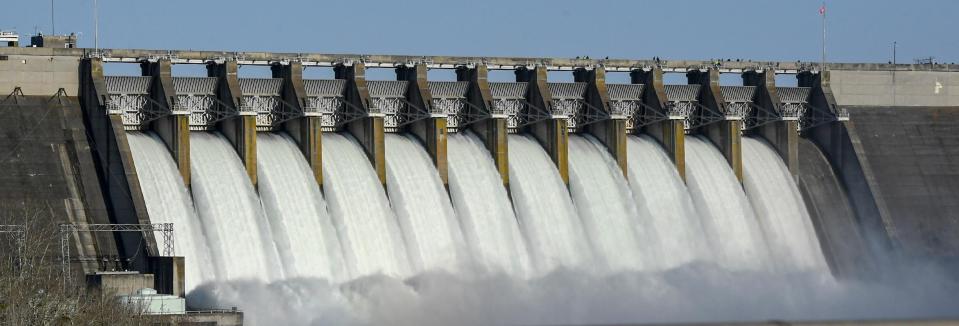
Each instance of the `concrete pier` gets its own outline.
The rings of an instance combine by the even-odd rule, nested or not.
[[[587,125],[586,131],[601,141],[615,160],[623,173],[624,178],[628,178],[627,153],[627,140],[626,121],[624,117],[616,116],[610,111],[609,96],[606,84],[605,69],[601,67],[596,67],[592,70],[582,69],[574,70],[574,78],[576,82],[583,82],[588,84],[585,98],[586,104],[604,111],[611,118]]]
[[[799,136],[798,127],[799,119],[784,119],[779,116],[771,116],[766,112],[759,111],[754,113],[759,121],[770,119],[776,120],[762,125],[753,132],[768,142],[775,148],[792,175],[796,178],[798,177],[798,142]],[[763,108],[769,112],[783,113],[775,82],[775,76],[773,72],[768,70],[763,72],[749,71],[742,75],[744,85],[756,87],[753,103],[757,106]]]
[[[896,231],[871,167],[858,134],[852,121],[840,121],[836,120],[805,130],[803,135],[817,144],[847,190],[850,202],[855,211],[868,243],[873,251],[885,253],[894,248],[896,241]],[[817,108],[826,114],[838,114],[839,109],[829,85],[829,71],[819,73],[805,72],[799,75],[799,87],[812,87],[809,100],[810,106]],[[814,113],[812,109],[806,112],[807,117]]]
[[[732,118],[726,115],[726,104],[720,86],[719,71],[715,69],[709,69],[705,71],[695,70],[687,72],[688,83],[701,85],[698,97],[698,102],[706,108],[724,116],[723,120],[702,126],[702,131],[720,151],[729,164],[737,179],[742,183],[743,179],[743,169],[741,140],[742,120],[738,117]]]
[[[552,97],[547,82],[547,70],[545,66],[537,66],[533,69],[521,68],[516,71],[516,82],[528,82],[526,99],[534,108],[527,108],[527,110],[535,110],[539,109],[546,110],[552,117],[532,123],[527,130],[536,138],[555,164],[564,183],[569,185],[568,150],[568,140],[567,117],[552,115]]]
[[[432,107],[432,98],[427,77],[427,65],[420,63],[411,67],[405,66],[396,68],[397,80],[408,81],[408,85],[406,97],[407,101],[428,112],[429,117],[415,121],[408,127],[411,132],[422,141],[442,180],[444,187],[448,189],[447,139],[447,118],[445,114],[434,114]]]
[[[482,139],[486,149],[490,152],[505,188],[509,191],[508,143],[507,139],[508,131],[507,122],[505,116],[493,114],[493,101],[488,80],[488,70],[486,66],[478,65],[473,68],[467,68],[463,66],[457,69],[457,81],[469,81],[470,85],[467,94],[467,101],[479,110],[489,113],[489,117],[475,122],[468,127],[473,131]]]
[[[238,67],[236,61],[229,60],[222,63],[211,62],[207,65],[209,77],[218,77],[217,88],[217,94],[219,101],[226,104],[228,110],[234,110],[236,114],[217,123],[217,128],[233,145],[240,158],[253,185],[257,187],[256,144],[256,117],[255,112],[244,112],[242,94],[237,73]]]
[[[104,196],[111,223],[118,224],[151,224],[148,214],[121,117],[115,114],[108,114],[107,107],[108,93],[103,72],[102,62],[98,59],[83,59],[80,65],[80,98],[86,127],[91,140],[100,187],[104,192]],[[157,256],[159,251],[153,233],[124,232],[116,235],[118,251],[124,257],[137,257],[131,262],[131,267],[142,272],[148,271],[147,256]]]
[[[384,121],[382,113],[369,114],[370,96],[365,77],[365,66],[361,62],[356,62],[351,65],[342,64],[335,67],[335,78],[347,80],[346,93],[343,100],[358,109],[367,112],[366,116],[348,123],[346,129],[359,141],[370,161],[382,185],[386,190],[386,170],[384,136]]]
[[[189,120],[189,114],[166,114],[151,122],[148,128],[158,134],[172,155],[174,160],[177,164],[177,168],[188,188],[191,186]],[[176,104],[176,94],[171,69],[172,65],[169,59],[161,59],[154,62],[145,61],[141,64],[142,76],[152,76],[150,98],[165,110],[171,110]]]
[[[644,131],[662,144],[676,167],[681,178],[686,181],[685,156],[685,130],[683,117],[670,116],[666,120],[654,123],[645,127]],[[648,107],[668,115],[667,99],[666,95],[662,69],[656,67],[648,71],[639,69],[631,71],[631,82],[635,84],[645,84],[645,89],[643,93],[643,102]]]
[[[283,128],[297,143],[312,171],[314,177],[321,190],[323,185],[322,158],[322,128],[320,116],[304,114],[298,118],[283,122]],[[274,64],[271,68],[273,78],[283,78],[282,95],[282,100],[303,114],[306,107],[306,101],[307,97],[302,75],[303,69],[302,64],[298,62],[291,62],[287,64]]]

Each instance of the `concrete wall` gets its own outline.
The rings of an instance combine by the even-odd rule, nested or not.
[[[839,105],[851,106],[959,106],[959,72],[915,71],[871,71],[831,70],[832,89]]]
[[[959,167],[959,107],[947,108],[913,107],[862,107],[850,109],[850,119],[855,122],[861,144],[861,154],[868,158],[883,200],[889,212],[893,244],[909,255],[929,255],[954,260],[959,258]]]
[[[42,219],[44,227],[55,228],[58,223],[109,223],[109,216],[103,199],[80,110],[76,98],[65,98],[62,104],[58,101],[51,102],[49,96],[27,96],[0,102],[0,172],[0,220],[0,224],[21,224],[27,217]],[[115,241],[112,235],[104,233],[81,233],[71,249],[71,255],[117,255]],[[84,271],[94,271],[97,267],[94,263],[86,263]],[[57,242],[48,245],[58,251],[59,246]]]
[[[75,56],[55,56],[52,49],[31,48],[14,48],[12,49],[4,49],[4,53],[10,53],[5,60],[0,60],[0,99],[14,91],[15,87],[20,87],[25,95],[42,95],[51,96],[57,93],[59,88],[64,88],[68,96],[77,96],[78,84],[78,66],[80,58]]]

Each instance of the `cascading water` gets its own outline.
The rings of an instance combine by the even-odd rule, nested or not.
[[[269,219],[273,234],[287,277],[316,277],[334,281],[346,279],[347,273],[338,238],[327,210],[325,202],[311,170],[294,140],[285,134],[257,133],[257,162],[260,199]]]
[[[423,146],[409,136],[388,133],[385,138],[387,167],[387,180],[389,196],[405,240],[410,260],[416,271],[424,271],[434,269],[459,270],[467,261],[466,247],[460,227],[445,189],[438,173]]]
[[[190,136],[191,145],[192,189],[194,201],[201,220],[220,280],[252,279],[268,281],[282,278],[284,274],[267,220],[246,171],[230,143],[224,138],[216,134],[201,132],[193,132]]]
[[[758,217],[775,264],[783,271],[808,270],[828,270],[812,221],[792,175],[775,150],[765,141],[743,136],[742,144],[745,190]]]
[[[360,144],[349,136],[336,133],[326,133],[323,137],[324,190],[333,222],[339,237],[344,257],[352,278],[380,273],[392,276],[404,277],[411,275],[410,265],[400,229],[390,208],[385,192]]]
[[[688,187],[710,243],[717,257],[717,263],[731,270],[765,270],[768,266],[768,253],[760,226],[740,184],[722,155],[709,141],[699,137],[687,137],[685,145]]]
[[[322,210],[310,206],[313,192],[286,193],[280,188],[308,188],[314,178],[287,137],[260,136],[260,189],[263,203],[271,212],[270,218],[249,219],[257,210],[247,210],[255,200],[246,175],[231,146],[214,134],[193,134],[194,194],[203,225],[191,229],[211,230],[206,235],[214,254],[209,269],[246,272],[222,275],[206,273],[214,282],[199,286],[187,297],[195,307],[239,307],[250,324],[418,325],[563,324],[662,323],[737,320],[939,316],[953,314],[956,289],[952,282],[913,270],[902,286],[871,286],[858,282],[838,284],[817,271],[767,268],[764,240],[781,231],[760,227],[744,194],[719,152],[701,138],[687,138],[689,196],[665,151],[649,137],[629,137],[629,183],[638,207],[639,248],[645,259],[640,272],[603,273],[605,266],[577,270],[594,262],[583,221],[600,221],[609,209],[576,197],[581,219],[553,164],[536,141],[524,136],[510,136],[510,178],[517,215],[513,216],[499,176],[483,146],[473,135],[459,135],[450,137],[450,192],[467,241],[478,261],[508,274],[470,276],[465,273],[411,273],[401,232],[382,187],[361,146],[347,135],[324,134],[324,185],[331,215],[351,275],[343,282],[295,277],[301,265],[272,279],[249,260],[257,256],[274,257],[275,271],[283,271],[272,240],[258,239],[260,229],[278,241],[326,241],[320,231],[314,240],[295,233],[293,225],[299,225],[305,215],[289,213],[276,205],[300,205],[322,216]],[[610,181],[603,173],[620,172],[604,152],[581,146],[596,144],[572,137],[571,189],[600,189],[595,193],[610,192],[611,184],[622,184],[613,174]],[[153,183],[171,185],[179,182],[175,167],[161,143],[156,142],[145,159],[134,152],[141,163],[166,162],[141,169],[166,170],[162,179],[143,172],[141,178],[148,203],[177,204],[168,190],[149,190]],[[770,202],[791,189],[777,181],[761,189],[770,177],[749,170],[769,171],[775,163],[762,161],[758,168],[746,162],[747,188],[754,206],[761,201],[771,210],[792,209]],[[508,270],[524,263],[515,261],[524,239],[537,268],[527,280]],[[759,216],[759,223],[794,223],[806,216]],[[709,246],[716,248],[718,265],[688,263],[711,258]],[[294,177],[308,180],[301,185],[280,182]],[[750,161],[754,150],[747,139],[745,153]],[[802,252],[791,239],[781,244]],[[147,148],[136,139],[130,141],[135,148]],[[363,277],[381,272],[393,277]],[[429,162],[416,168],[433,171]],[[513,244],[491,243],[502,239]],[[408,148],[407,154],[423,150]]]
[[[596,255],[605,260],[606,268],[612,271],[625,270],[641,270],[644,262],[642,247],[638,238],[642,231],[639,229],[637,208],[632,198],[631,192],[621,170],[603,144],[589,136],[569,136],[569,147],[570,193]]]
[[[127,136],[148,213],[153,223],[174,223],[174,254],[185,258],[185,288],[188,293],[198,285],[216,279],[216,275],[202,272],[206,263],[211,259],[210,253],[202,227],[194,209],[192,200],[174,161],[162,140],[154,136],[139,132],[129,132]],[[159,232],[155,236],[159,246],[163,238]]]
[[[640,219],[642,227],[647,231],[643,233],[646,237],[642,239],[642,249],[650,260],[644,267],[654,270],[663,270],[677,267],[695,261],[712,261],[713,256],[706,241],[706,236],[703,230],[703,226],[686,186],[676,169],[675,165],[658,142],[647,135],[627,137],[629,182],[636,205],[640,208]]]
[[[500,175],[491,156],[480,139],[468,131],[449,135],[448,142],[449,184],[453,204],[474,261],[484,270],[496,272],[501,271],[516,277],[526,277],[530,271],[530,258],[511,205],[509,197]]]
[[[553,162],[539,144],[529,136],[509,135],[508,141],[509,151],[510,186],[515,210],[519,220],[520,227],[527,240],[527,244],[537,271],[545,273],[558,267],[577,268],[584,267],[592,262],[593,255],[581,221],[578,217],[567,190]]]

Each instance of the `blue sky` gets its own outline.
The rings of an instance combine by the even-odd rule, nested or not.
[[[492,0],[484,1],[444,0],[386,1],[213,0],[100,0],[100,46],[118,48],[161,48],[219,50],[500,56],[523,56],[643,58],[653,57],[694,59],[747,58],[762,60],[819,60],[821,31],[818,9],[822,1],[786,0],[695,1],[691,0],[653,1]],[[914,58],[932,56],[941,62],[959,62],[959,1],[943,0],[890,1],[884,0],[827,1],[828,35],[827,48],[829,61],[856,62],[885,62],[892,59],[892,41],[899,41],[898,61],[911,63]],[[21,34],[33,34],[35,27],[50,32],[50,3],[46,0],[4,0],[4,9],[0,14],[0,29],[16,28]],[[93,47],[92,0],[57,0],[57,32],[81,32],[81,46]]]

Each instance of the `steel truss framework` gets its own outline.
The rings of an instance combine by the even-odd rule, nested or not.
[[[15,247],[14,267],[21,272],[24,265],[23,253],[26,237],[26,225],[0,225],[0,235],[12,235],[14,246]]]
[[[70,252],[70,238],[74,236],[79,232],[139,232],[146,236],[146,232],[160,232],[163,239],[163,248],[162,252],[163,256],[172,256],[174,253],[174,242],[173,223],[158,223],[154,224],[60,224],[61,271],[65,287],[72,284],[70,266],[72,260]],[[91,257],[78,255],[75,261],[84,261],[97,260],[101,257]]]
[[[493,117],[491,111],[477,106],[471,103],[466,98],[440,98],[434,97],[432,103],[434,110],[446,114],[448,120],[447,125],[447,131],[456,132],[474,123]]]
[[[256,112],[257,115],[256,120],[257,127],[268,129],[273,128],[287,121],[306,116],[319,116],[319,114],[306,111],[299,110],[289,103],[283,100],[278,96],[243,95],[243,106],[241,111],[246,112]]]
[[[838,108],[835,110],[813,106],[806,103],[802,104],[805,108],[803,114],[798,118],[799,122],[799,126],[798,127],[800,132],[804,131],[826,124],[834,122],[841,122],[849,120],[849,112],[844,108]]]

